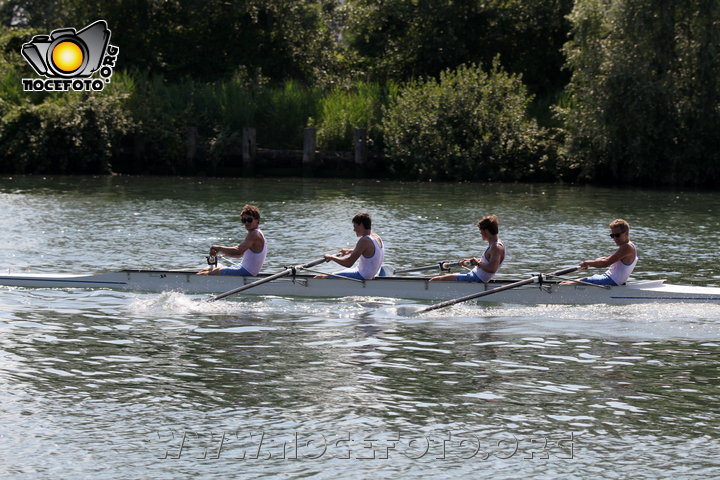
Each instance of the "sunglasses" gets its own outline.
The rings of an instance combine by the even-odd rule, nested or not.
[[[246,223],[248,224],[252,223],[254,219],[251,217],[242,217],[241,220],[242,223]]]
[[[618,238],[622,235],[623,235],[624,231],[623,233],[612,233],[608,235],[612,238]]]

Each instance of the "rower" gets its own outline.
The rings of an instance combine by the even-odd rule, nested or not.
[[[337,255],[324,255],[326,262],[332,261],[347,268],[329,275],[333,277],[340,276],[360,280],[369,280],[375,278],[381,269],[384,258],[384,245],[380,236],[372,232],[372,221],[369,213],[363,212],[354,216],[352,222],[355,235],[359,238],[354,249],[341,249]],[[316,278],[327,278],[328,274],[317,275]],[[352,266],[359,260],[357,267]]]
[[[492,279],[504,261],[506,252],[505,247],[502,241],[498,236],[499,230],[499,222],[498,217],[494,215],[484,217],[475,224],[477,226],[483,239],[488,242],[488,246],[480,258],[474,258],[462,259],[459,264],[466,267],[472,266],[474,267],[470,272],[466,273],[447,274],[431,278],[430,281],[449,281],[472,282],[480,282],[487,283]]]
[[[629,223],[623,219],[616,219],[609,224],[610,230],[610,236],[618,247],[615,253],[609,256],[597,258],[593,260],[584,260],[579,265],[580,269],[586,270],[590,267],[597,268],[602,268],[609,267],[605,273],[601,274],[597,274],[581,279],[580,282],[597,285],[616,286],[625,284],[637,264],[638,259],[636,246],[630,240]],[[566,281],[561,284],[571,284],[576,283],[573,281]]]
[[[211,245],[208,262],[210,266],[198,272],[198,275],[213,275],[217,274],[224,275],[257,276],[267,255],[267,242],[259,227],[260,219],[260,211],[255,205],[245,205],[241,212],[240,218],[247,232],[245,239],[238,246]],[[232,257],[242,257],[242,263],[227,267],[217,267],[216,257],[219,253]],[[214,257],[215,263],[210,262]]]

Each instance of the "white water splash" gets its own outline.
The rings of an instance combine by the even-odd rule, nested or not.
[[[131,314],[142,316],[153,316],[164,317],[175,314],[220,314],[229,315],[238,314],[246,311],[248,307],[246,303],[231,302],[226,301],[211,302],[207,301],[206,297],[191,296],[178,292],[167,291],[159,294],[141,298],[137,298],[130,303],[128,307]]]

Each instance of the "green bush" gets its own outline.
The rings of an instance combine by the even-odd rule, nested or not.
[[[112,82],[101,92],[86,93],[80,92],[23,92],[21,78],[35,75],[19,53],[22,45],[35,34],[48,32],[32,29],[8,28],[2,27],[0,34],[0,171],[12,173],[109,173],[112,159],[119,141],[129,130],[131,124],[126,103],[131,87],[127,78],[120,74],[115,75]]]
[[[7,108],[0,119],[0,171],[16,173],[74,173],[89,174],[110,172],[114,145],[127,131],[130,122],[122,104],[126,96],[123,92],[108,92],[99,93],[68,93],[61,96],[46,96],[42,103],[36,104],[25,101]]]
[[[520,78],[502,71],[496,58],[488,73],[476,65],[461,66],[455,70],[445,70],[439,80],[431,79],[409,83],[385,112],[383,124],[387,154],[392,171],[421,179],[460,180],[514,180],[535,178],[548,169],[544,133],[526,113],[530,98]]]

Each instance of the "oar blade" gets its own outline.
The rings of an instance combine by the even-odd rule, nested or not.
[[[415,316],[425,308],[420,306],[414,305],[401,305],[396,308],[396,313],[401,316],[410,317]]]

